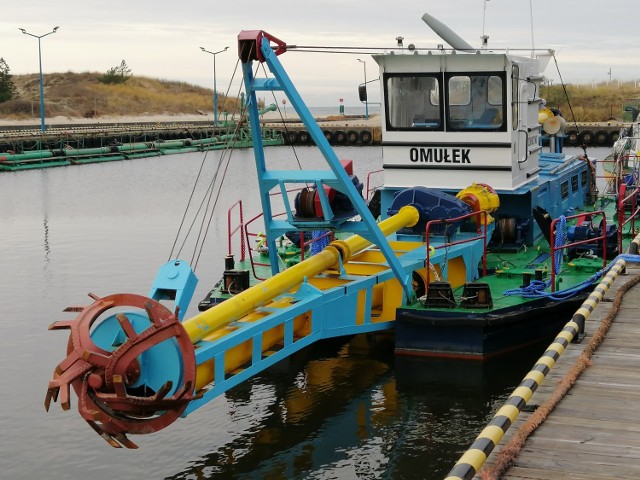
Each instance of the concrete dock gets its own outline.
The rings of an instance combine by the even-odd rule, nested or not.
[[[640,479],[640,284],[631,285],[640,281],[640,264],[627,264],[626,273],[619,276],[588,318],[585,330],[586,336],[581,343],[569,345],[513,424],[485,462],[476,479],[542,479],[546,480],[565,479],[600,480],[609,479]],[[587,360],[595,336],[600,336],[599,328],[608,321],[608,317],[614,320],[599,346]],[[568,379],[581,363],[587,366],[564,397],[557,392],[573,380]],[[613,299],[623,290],[619,309]],[[548,406],[554,403],[554,397],[562,397],[554,408]],[[545,418],[543,413],[548,409],[552,410]]]

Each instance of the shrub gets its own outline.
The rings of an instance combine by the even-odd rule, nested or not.
[[[15,86],[13,82],[9,67],[4,59],[5,58],[0,57],[0,103],[8,101],[14,98],[15,94]]]
[[[98,78],[98,81],[105,84],[122,84],[126,83],[131,76],[132,71],[127,65],[124,59],[123,59],[120,65],[111,68],[102,76]]]

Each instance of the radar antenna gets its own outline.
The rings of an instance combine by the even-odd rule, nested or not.
[[[422,20],[437,34],[454,49],[469,52],[474,52],[477,50],[446,25],[426,12],[422,17]]]

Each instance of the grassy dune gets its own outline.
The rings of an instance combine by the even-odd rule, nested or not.
[[[180,82],[133,76],[125,84],[102,84],[97,79],[104,74],[95,72],[75,73],[74,72],[48,74],[44,75],[46,117],[64,116],[75,118],[89,118],[107,116],[129,115],[133,116],[146,115],[198,114],[210,113],[213,109],[211,89]],[[35,74],[13,76],[18,98],[0,104],[0,115],[5,118],[18,119],[39,117],[39,76]],[[235,100],[218,94],[218,111],[230,111],[236,104]]]
[[[640,83],[633,82],[621,83],[615,81],[610,83],[603,83],[591,85],[567,85],[565,90],[562,85],[542,86],[540,95],[547,100],[547,106],[559,108],[567,120],[574,120],[580,122],[597,122],[613,120],[622,120],[624,106],[631,103],[640,104]]]
[[[125,116],[192,114],[212,113],[212,90],[180,82],[134,76],[123,84],[102,84],[97,79],[104,74],[96,72],[72,73],[74,72],[44,74],[46,117],[63,116],[77,118],[90,118],[104,116]],[[547,106],[559,108],[568,121],[595,121],[622,120],[623,106],[633,100],[640,103],[640,91],[635,82],[621,83],[615,82],[592,85],[567,85],[566,90],[560,85],[542,85],[540,95],[547,100]],[[6,119],[23,119],[39,117],[39,76],[34,74],[12,76],[19,98],[0,104],[0,116]],[[218,111],[233,111],[237,108],[237,100],[218,95]]]

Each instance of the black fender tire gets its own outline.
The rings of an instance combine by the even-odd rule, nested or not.
[[[609,135],[609,141],[613,144],[618,140],[620,136],[620,132],[618,131],[612,131]]]
[[[372,140],[372,135],[370,131],[368,130],[362,130],[359,134],[359,138],[361,143],[364,144],[370,144]]]
[[[580,135],[580,140],[582,144],[588,145],[592,145],[594,142],[594,134],[593,132],[589,130],[584,130]]]
[[[295,131],[289,130],[288,132],[287,130],[285,137],[286,143],[290,145],[294,145],[297,144],[298,140],[298,133]]]
[[[579,139],[578,132],[575,130],[570,130],[566,133],[566,137],[565,141],[568,146],[574,146],[578,144]]]
[[[298,143],[302,145],[305,145],[309,143],[310,137],[309,133],[306,131],[302,130],[298,132]]]
[[[335,132],[334,136],[334,140],[335,144],[341,145],[345,144],[347,140],[347,136],[345,132],[341,130],[339,130]]]
[[[594,138],[596,144],[599,145],[605,145],[609,141],[609,137],[606,131],[602,130],[600,130],[595,133]]]
[[[347,132],[347,140],[350,145],[356,144],[358,142],[359,138],[358,132],[352,130]]]

